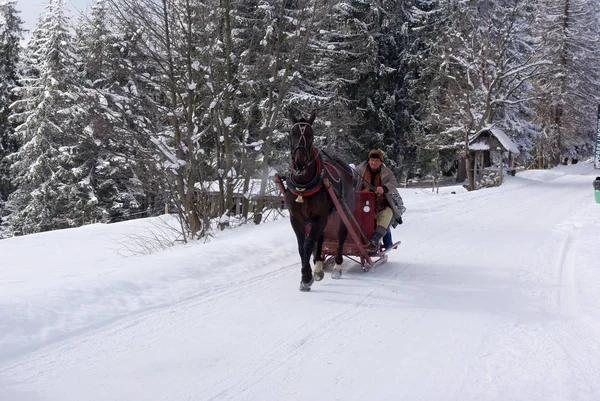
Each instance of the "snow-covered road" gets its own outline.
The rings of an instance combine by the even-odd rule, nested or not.
[[[597,172],[587,163],[544,171],[528,171],[509,178],[501,188],[469,192],[431,194],[430,190],[400,190],[408,209],[403,224],[394,231],[394,240],[403,240],[399,250],[389,253],[389,262],[366,273],[352,261],[345,261],[343,278],[335,282],[328,275],[307,294],[297,291],[300,271],[293,232],[285,220],[226,232],[207,244],[194,244],[146,256],[105,259],[66,254],[47,265],[22,265],[14,254],[9,267],[1,269],[0,294],[5,290],[11,294],[0,299],[0,356],[0,401],[251,400],[545,400],[600,400],[600,204],[594,203],[592,185]],[[44,244],[56,240],[56,232],[41,235],[0,241],[0,252],[19,249],[43,260]],[[58,247],[81,243],[82,229],[66,230]],[[119,224],[94,229],[110,230]],[[45,306],[54,311],[38,311]]]

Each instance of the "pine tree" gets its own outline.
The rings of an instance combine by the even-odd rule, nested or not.
[[[0,200],[5,200],[11,189],[11,185],[8,175],[7,164],[4,160],[5,156],[13,152],[17,149],[17,144],[14,138],[14,124],[9,122],[10,106],[16,99],[14,89],[18,87],[18,78],[17,80],[19,58],[22,50],[20,44],[23,30],[21,26],[22,22],[19,16],[19,12],[16,8],[16,2],[11,1],[0,4]]]
[[[97,205],[90,218],[116,221],[135,216],[144,217],[156,213],[157,206],[154,202],[156,190],[153,183],[159,174],[145,174],[146,169],[154,170],[152,161],[148,162],[145,155],[150,145],[144,138],[143,134],[136,135],[135,123],[136,118],[143,120],[145,116],[143,110],[132,111],[136,103],[128,88],[130,83],[131,63],[127,58],[129,46],[121,35],[114,34],[108,14],[109,10],[106,0],[98,0],[91,10],[90,17],[81,19],[76,29],[75,52],[77,60],[79,85],[81,92],[78,103],[79,112],[77,116],[83,129],[79,130],[80,144],[80,156],[90,162],[86,165],[91,186],[97,199]],[[157,202],[162,203],[162,198]]]
[[[369,112],[365,107],[367,98],[380,87],[369,79],[378,73],[381,65],[378,53],[379,38],[377,30],[379,22],[377,16],[381,11],[372,1],[331,1],[325,15],[319,16],[315,35],[311,41],[311,50],[300,70],[301,79],[298,80],[291,94],[293,101],[306,108],[318,109],[317,131],[322,138],[323,145],[352,160],[364,158],[364,146],[370,146],[360,143],[365,139],[372,141],[377,128],[364,132]]]
[[[17,70],[22,50],[20,44],[23,32],[22,21],[19,16],[15,1],[0,2],[0,238],[9,235],[10,229],[2,220],[8,212],[5,208],[5,202],[8,196],[14,189],[9,173],[9,162],[7,156],[17,150],[18,144],[14,137],[14,124],[8,120],[11,113],[10,106],[17,98],[13,90],[18,87]]]
[[[389,167],[401,173],[404,167],[408,144],[408,126],[407,121],[408,89],[405,83],[406,67],[402,59],[405,11],[403,1],[333,1],[328,15],[320,20],[322,24],[312,46],[315,50],[313,62],[302,76],[314,81],[300,90],[313,95],[317,103],[323,104],[333,116],[330,131],[323,129],[333,140],[338,142],[342,152],[350,159],[356,161],[362,161],[370,148],[377,147],[385,150]],[[337,130],[346,132],[339,134]]]
[[[541,44],[539,57],[552,61],[545,74],[535,81],[534,88],[537,100],[533,106],[537,113],[537,121],[542,125],[543,133],[538,142],[538,154],[540,158],[540,167],[558,163],[564,157],[580,157],[590,154],[594,127],[594,119],[600,87],[600,73],[597,66],[600,62],[600,47],[597,40],[600,36],[599,5],[596,0],[540,0],[537,8],[536,22],[534,33]]]
[[[19,124],[15,131],[16,138],[22,143],[22,147],[11,156],[11,173],[18,188],[8,200],[12,210],[11,221],[16,234],[24,234],[78,225],[96,202],[83,164],[87,161],[80,159],[77,132],[81,128],[73,116],[76,111],[72,107],[78,96],[75,85],[75,79],[68,22],[64,8],[64,0],[48,3],[47,11],[40,19],[25,53],[25,68],[18,93],[21,99],[13,104],[15,112],[11,119]]]
[[[248,109],[253,113],[248,115],[254,127],[259,127],[255,140],[251,141],[252,147],[258,148],[260,164],[261,186],[257,199],[258,211],[254,215],[254,222],[258,224],[262,219],[262,214],[270,164],[282,166],[289,155],[285,132],[289,127],[288,123],[289,112],[294,103],[292,91],[301,76],[301,67],[309,64],[310,40],[315,33],[318,25],[317,21],[325,2],[310,0],[295,1],[275,0],[259,0],[251,19],[256,22],[255,31],[252,37],[261,40],[252,42],[255,51],[251,56],[250,67],[252,71],[252,92],[258,104]],[[241,83],[248,89],[248,83]]]

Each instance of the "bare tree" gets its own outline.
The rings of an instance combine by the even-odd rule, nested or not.
[[[469,135],[496,122],[498,112],[531,100],[531,94],[527,92],[527,82],[543,72],[542,67],[550,63],[546,60],[533,59],[531,51],[531,44],[526,41],[526,2],[517,0],[483,1],[474,5],[466,5],[462,3],[448,4],[448,9],[451,16],[448,27],[442,39],[437,56],[440,69],[437,83],[439,88],[432,97],[431,125],[446,127],[439,135],[452,137],[463,141],[470,187],[474,190],[473,161],[469,156]]]
[[[271,155],[273,142],[277,133],[276,129],[288,94],[290,89],[299,75],[298,68],[304,61],[309,49],[309,41],[314,32],[314,27],[319,14],[320,7],[325,7],[324,3],[317,0],[301,0],[294,3],[294,8],[287,8],[288,1],[272,1],[270,7],[265,9],[264,17],[267,22],[265,33],[261,43],[264,48],[261,64],[265,67],[262,71],[260,108],[262,115],[262,122],[260,135],[262,163],[261,168],[261,185],[257,203],[257,210],[254,215],[254,223],[261,223],[269,169],[269,159]]]
[[[138,71],[138,77],[154,90],[146,94],[156,100],[159,113],[150,132],[162,165],[169,174],[174,202],[192,237],[204,236],[209,215],[207,205],[199,202],[196,189],[199,183],[208,176],[206,154],[199,146],[200,137],[205,136],[210,132],[210,116],[204,112],[208,109],[206,89],[209,80],[205,73],[211,57],[200,52],[211,41],[214,16],[212,5],[190,0],[111,0],[113,13],[117,21],[136,33],[137,43],[146,54],[152,67],[145,66],[146,73],[140,76],[141,66],[132,65],[133,69]]]

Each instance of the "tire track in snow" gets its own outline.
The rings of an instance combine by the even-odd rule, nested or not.
[[[88,342],[87,334],[101,330],[106,330],[106,335],[111,336],[117,334],[123,330],[129,329],[139,325],[157,313],[168,313],[175,309],[183,310],[215,302],[230,295],[250,291],[257,285],[267,283],[280,278],[289,270],[300,264],[296,262],[256,276],[244,278],[232,283],[211,287],[194,295],[182,298],[174,302],[165,303],[142,308],[135,311],[104,320],[77,330],[72,331],[63,336],[56,337],[21,350],[13,354],[5,354],[6,358],[0,366],[0,373],[8,371],[19,365],[23,359],[28,360],[28,356],[46,348],[61,347],[62,352],[76,348],[80,345]]]
[[[558,279],[558,286],[556,291],[557,303],[561,311],[566,314],[575,317],[579,316],[579,310],[575,294],[575,271],[574,260],[573,239],[571,233],[567,233],[560,246],[556,266],[556,275]]]
[[[290,337],[283,337],[275,344],[271,343],[267,346],[259,348],[246,359],[258,361],[248,363],[250,374],[244,375],[246,379],[241,381],[237,378],[226,378],[213,384],[202,393],[209,393],[209,400],[227,400],[237,399],[250,391],[258,384],[272,376],[277,372],[290,366],[290,361],[314,357],[311,352],[302,352],[308,347],[312,345],[314,341],[335,332],[339,327],[356,318],[369,309],[375,290],[371,289],[367,293],[358,294],[364,288],[372,288],[372,286],[359,287],[359,291],[349,292],[345,295],[356,296],[361,295],[351,306],[340,312],[326,315],[322,318],[307,322],[310,326],[310,330],[303,330],[297,335]],[[379,278],[394,278],[401,274],[408,266],[403,264],[400,268],[384,269],[385,264],[372,269],[368,274],[377,274],[377,271],[386,272]],[[405,317],[404,322],[408,324],[410,320],[419,321],[426,312],[416,311]],[[210,394],[211,391],[223,386],[227,387],[215,394]],[[309,295],[319,296],[318,289]],[[361,271],[356,276],[367,274]],[[318,312],[326,314],[327,310],[323,310]],[[415,320],[414,315],[420,315]],[[343,282],[343,279],[335,283]],[[335,335],[330,337],[336,339]],[[299,365],[297,361],[294,366]]]
[[[308,332],[303,331],[300,336],[291,338],[286,338],[275,346],[269,349],[269,356],[265,357],[256,365],[251,365],[252,371],[257,372],[246,376],[247,380],[231,379],[227,379],[222,382],[234,382],[234,384],[228,384],[227,388],[214,395],[209,398],[210,401],[214,400],[235,399],[248,391],[254,386],[277,371],[288,365],[292,359],[303,358],[302,351],[314,339],[332,332],[338,326],[356,317],[364,308],[365,303],[372,295],[374,290],[371,290],[353,305],[352,307],[326,319],[320,320],[312,323],[313,328]],[[215,383],[213,387],[222,383]],[[306,356],[312,356],[308,352]]]

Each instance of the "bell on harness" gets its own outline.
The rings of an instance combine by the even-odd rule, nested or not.
[[[296,189],[299,193],[295,201],[295,202],[302,203],[304,202],[303,195],[302,197],[302,192],[306,190],[306,188],[300,188],[296,187]]]

